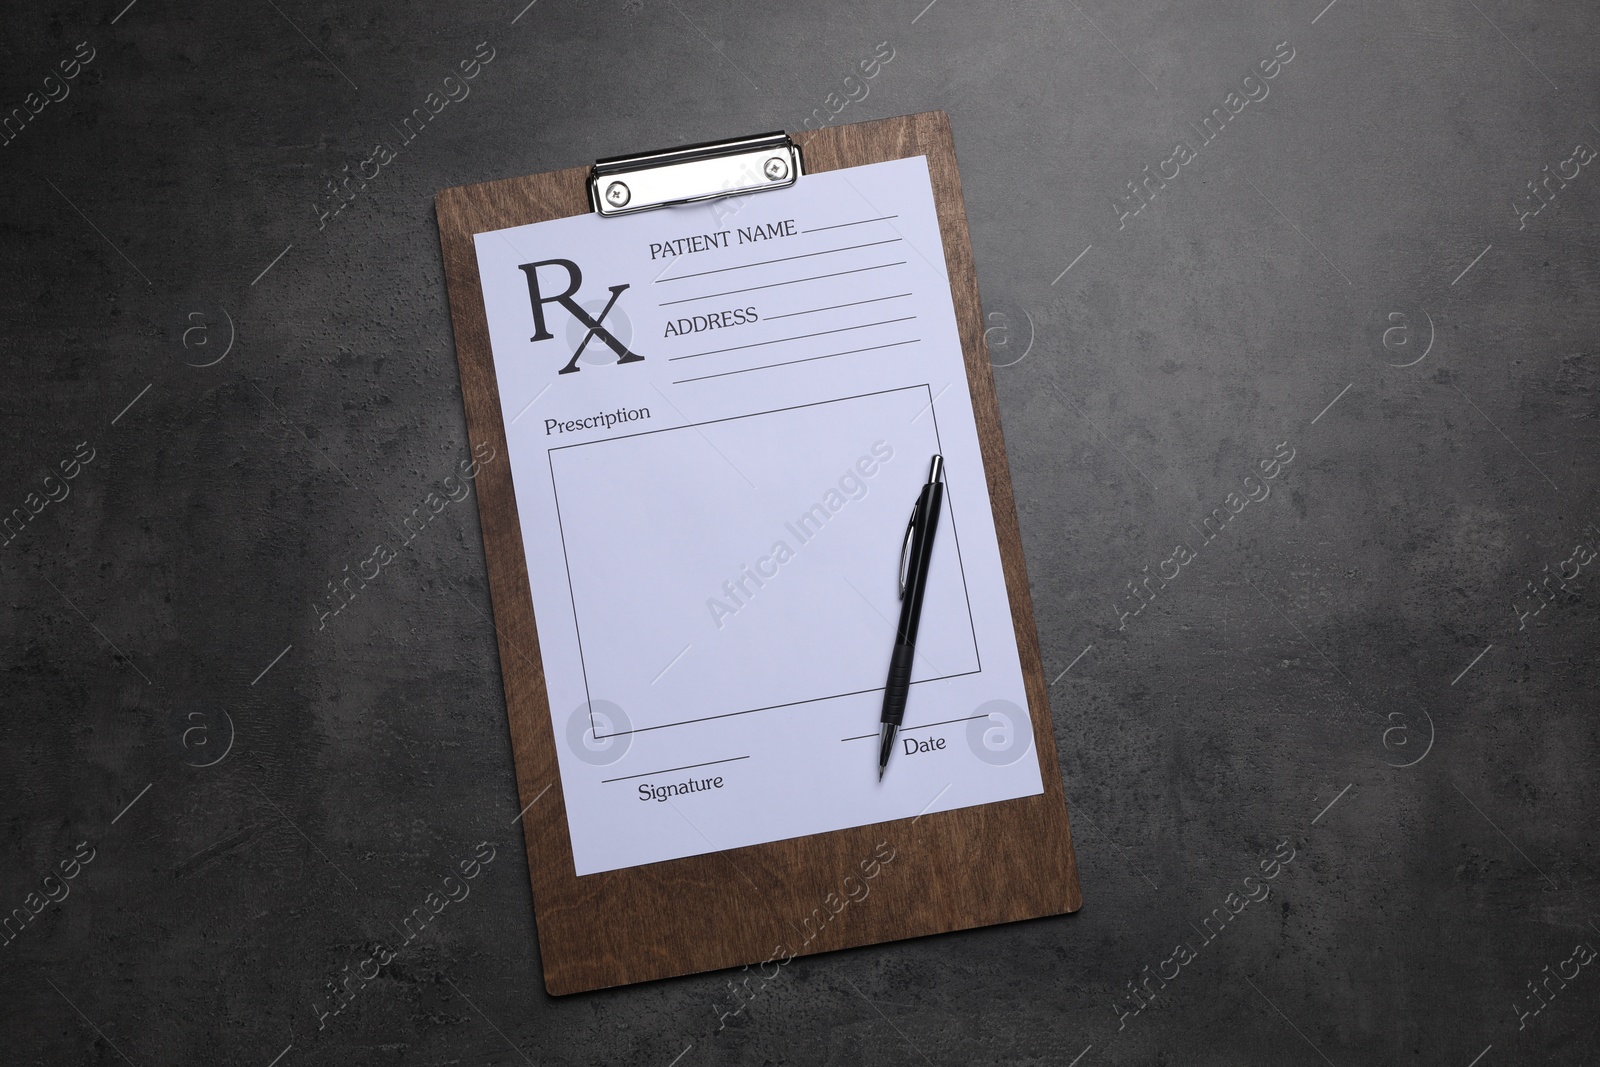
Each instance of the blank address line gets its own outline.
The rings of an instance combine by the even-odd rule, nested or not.
[[[914,294],[906,293],[874,298],[820,308],[768,316],[767,321],[773,321],[785,318],[819,313],[826,311],[908,297]]]
[[[792,365],[846,355],[885,349],[920,342],[920,337],[902,341],[841,352],[746,368],[674,381],[673,384],[680,384],[760,370]]]
[[[723,353],[791,341],[868,328],[876,326],[913,320],[918,316],[912,315],[903,317],[815,332],[808,334],[772,339],[698,353],[686,354],[668,358],[672,361]]]
[[[684,303],[794,284],[886,268],[905,264],[906,260],[896,262],[814,276],[786,281],[687,298],[662,303],[657,307],[664,307]]]

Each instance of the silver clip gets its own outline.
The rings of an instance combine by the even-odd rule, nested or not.
[[[703,143],[669,150],[599,160],[594,164],[587,183],[591,205],[600,216],[609,217],[662,207],[793,186],[804,171],[800,149],[786,133],[778,132],[728,141]]]
[[[899,569],[899,599],[904,599],[907,586],[909,555],[917,514],[921,501],[920,497],[914,505],[903,543]]]

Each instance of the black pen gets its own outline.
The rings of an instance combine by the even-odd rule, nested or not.
[[[942,504],[943,488],[943,459],[936,453],[932,458],[927,482],[914,505],[902,547],[899,574],[901,609],[882,705],[879,763],[879,778],[881,782],[906,706],[931,553]]]

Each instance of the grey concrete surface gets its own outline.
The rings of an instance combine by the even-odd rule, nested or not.
[[[0,947],[5,1064],[1077,1064],[1583,1064],[1600,1058],[1596,670],[1598,547],[1600,170],[1573,147],[1600,145],[1594,5],[1502,0],[792,3],[709,0],[484,0],[438,5],[254,0],[225,5],[112,0],[7,6],[0,104],[25,109],[0,148],[5,388],[0,394],[0,509],[28,513],[0,546],[4,606],[1,909],[40,910]],[[554,1000],[542,988],[475,505],[451,504],[353,604],[318,629],[329,583],[356,569],[468,454],[431,199],[437,189],[694,140],[936,108],[952,114],[971,225],[1086,903],[1080,915],[798,960],[725,1026],[729,973]],[[330,987],[486,840],[494,856],[462,899],[328,1018]],[[493,59],[347,205],[327,184],[354,170],[482,44]],[[894,55],[872,81],[845,80],[882,41]],[[1178,571],[1137,614],[1130,583]],[[1215,107],[1228,121],[1210,141],[1197,128]],[[1281,50],[1274,78],[1244,81]],[[1220,935],[1202,921],[1233,904]]]

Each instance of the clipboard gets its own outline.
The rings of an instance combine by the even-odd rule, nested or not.
[[[774,946],[796,956],[1077,911],[1081,896],[1004,444],[984,338],[980,303],[949,117],[936,111],[786,135],[781,133],[606,160],[598,164],[442,190],[436,205],[469,439],[508,454],[473,235],[593,211],[604,216],[794,184],[803,175],[922,155],[927,161],[978,433],[1043,786],[1038,795],[577,877],[509,462],[485,464],[477,479],[481,522],[546,988],[553,996],[774,960]],[[832,912],[846,878],[875,856],[881,862],[886,841],[893,857],[889,870],[871,882],[871,903]],[[797,945],[799,924],[826,906],[830,920],[820,934]]]

